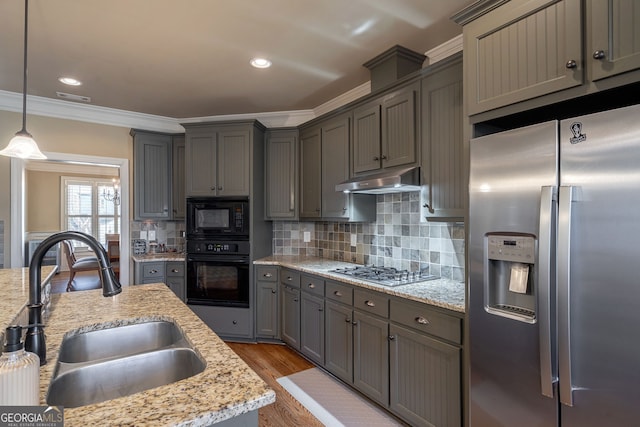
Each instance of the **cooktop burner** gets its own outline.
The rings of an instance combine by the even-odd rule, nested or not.
[[[398,286],[423,281],[438,279],[439,277],[429,274],[425,271],[419,271],[411,272],[407,270],[401,270],[391,267],[361,266],[347,267],[331,270],[330,272],[352,277],[373,283],[385,286]]]

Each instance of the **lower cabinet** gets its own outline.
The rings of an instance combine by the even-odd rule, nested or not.
[[[296,350],[300,350],[300,289],[287,285],[281,285],[280,289],[281,293],[281,339]]]
[[[255,274],[256,280],[256,289],[255,320],[256,324],[255,329],[257,338],[275,339],[279,337],[278,316],[278,268],[274,266],[256,266]]]
[[[325,317],[324,308],[325,304],[324,293],[324,288],[325,284],[323,279],[312,277],[304,274],[301,278],[300,311],[300,352],[319,365],[324,365],[325,347]]]
[[[389,354],[388,321],[354,310],[353,350],[354,358],[354,373],[353,384],[357,389],[370,398],[386,407],[389,401]]]
[[[134,285],[153,283],[158,283],[163,282],[184,302],[186,290],[185,285],[185,261],[153,261],[151,262],[134,262]]]
[[[167,261],[165,267],[165,275],[166,277],[165,282],[170,289],[184,302],[186,297],[185,278],[185,262],[181,261]]]
[[[347,383],[351,384],[353,380],[353,307],[327,300],[325,304],[325,361],[324,366],[326,370]]]

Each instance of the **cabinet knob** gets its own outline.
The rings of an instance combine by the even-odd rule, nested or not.
[[[238,321],[234,320],[233,319],[232,324],[236,325],[238,323],[236,322]]]
[[[318,311],[321,312],[323,311],[323,308],[318,308]]]
[[[344,296],[343,295],[340,291],[334,291],[334,295],[340,297]]]
[[[310,289],[314,289],[315,287],[315,285],[311,283],[309,283],[308,286]]]
[[[573,60],[568,60],[566,64],[566,68],[569,69],[573,69],[577,68],[577,63],[576,61],[572,59]]]
[[[357,321],[353,321],[352,324],[353,326],[357,326],[358,322]]]
[[[372,159],[375,161],[379,161],[380,159],[380,158],[376,156]]]
[[[298,302],[298,298],[294,298],[293,300],[294,302]]]
[[[171,272],[173,273],[177,273],[180,271],[177,269],[172,269]]]
[[[214,186],[210,187],[211,192],[212,191],[215,191],[216,187]]]
[[[375,302],[368,300],[366,302],[365,300],[365,305],[367,305],[369,307],[375,307]]]
[[[387,158],[387,156],[386,155],[382,155],[381,158],[382,160],[386,160]]]
[[[270,273],[266,273],[262,275],[267,278],[271,278],[272,276],[272,274]]]
[[[273,288],[271,291],[272,294],[275,294],[276,292],[275,288],[274,290]]]
[[[287,279],[288,281],[292,281],[294,279],[290,276],[288,276]]]
[[[155,270],[150,270],[149,273],[151,274],[155,274],[159,271]]]
[[[419,316],[415,318],[415,321],[419,324],[424,325],[428,325],[430,322],[425,318],[421,316]]]
[[[220,186],[219,185],[218,190],[223,190],[223,188],[224,187]]]
[[[597,60],[601,60],[605,58],[605,52],[602,50],[595,50],[593,54],[593,58]]]
[[[351,319],[347,318],[345,320],[346,323],[351,323]]]
[[[388,337],[389,341],[391,341],[395,340],[395,336],[391,335],[389,336]]]

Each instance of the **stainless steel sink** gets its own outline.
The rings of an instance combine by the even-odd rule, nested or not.
[[[58,358],[59,362],[76,363],[118,356],[120,357],[168,347],[174,345],[188,345],[181,331],[175,323],[168,321],[152,321],[97,330],[72,335],[64,339],[61,345]]]
[[[206,368],[206,363],[187,341],[179,327],[171,322],[159,321],[123,326],[77,334],[63,340],[59,356],[47,394],[47,404],[72,408],[100,402],[129,395],[184,379],[202,372]]]

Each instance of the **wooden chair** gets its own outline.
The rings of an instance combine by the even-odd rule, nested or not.
[[[108,259],[113,270],[116,275],[120,274],[119,273],[119,260],[120,256],[119,245],[119,240],[107,240],[107,251]]]
[[[70,275],[66,290],[68,292],[72,291],[73,287],[72,283],[77,272],[82,271],[90,271],[94,270],[98,271],[100,268],[98,260],[96,257],[91,257],[76,259],[72,245],[69,241],[65,240],[61,242],[61,244],[68,264]]]

